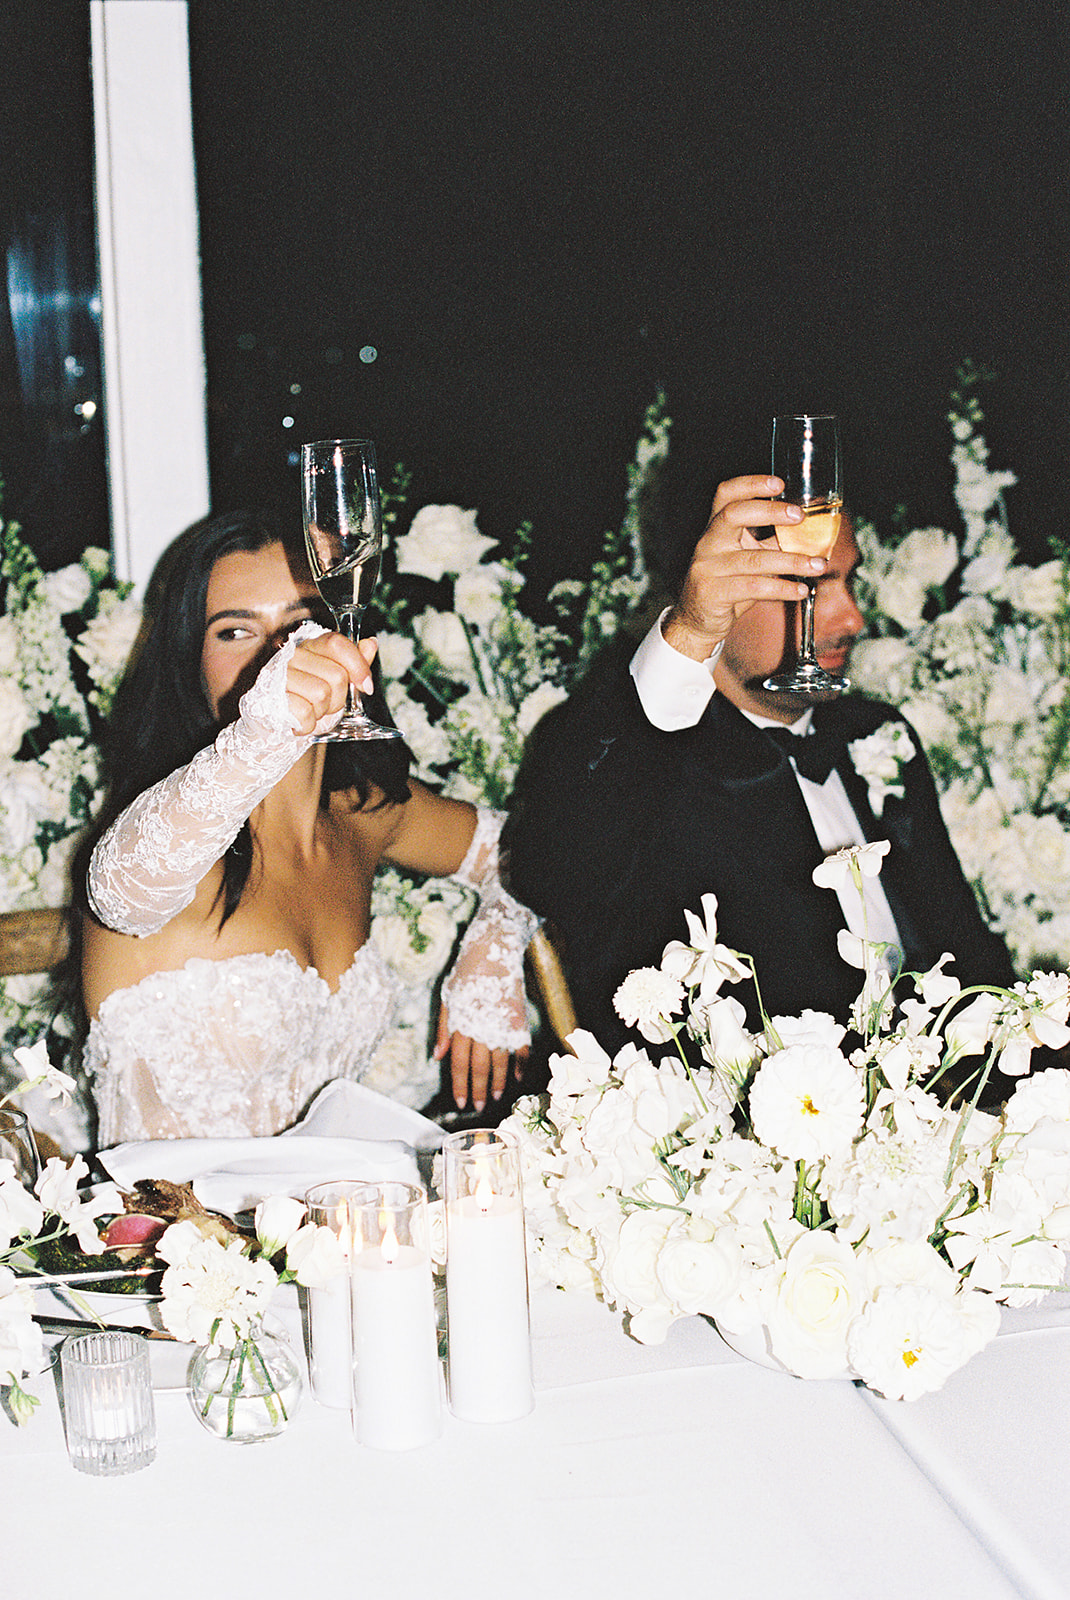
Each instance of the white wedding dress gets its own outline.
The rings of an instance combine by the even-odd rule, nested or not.
[[[100,1146],[161,1137],[270,1136],[293,1124],[322,1085],[336,1078],[360,1079],[391,1022],[399,986],[391,970],[370,941],[359,948],[334,993],[313,968],[304,969],[289,951],[255,952],[218,960],[191,958],[181,969],[161,971],[106,996],[90,1026],[84,1058],[98,1107]],[[91,906],[105,925],[139,938],[156,931],[190,902],[200,879],[229,846],[245,819],[312,742],[291,732],[284,691],[285,669],[299,639],[323,630],[310,623],[297,630],[266,666],[241,701],[239,717],[187,765],[138,797],[101,839],[91,861],[88,886]],[[502,816],[480,808],[473,841],[455,877],[479,891],[482,901],[443,989],[451,1029],[493,1047],[514,1050],[529,1042],[523,984],[523,951],[539,920],[507,895],[498,878],[497,841]]]

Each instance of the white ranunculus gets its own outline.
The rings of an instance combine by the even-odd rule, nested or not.
[[[392,680],[400,679],[407,673],[413,662],[415,655],[415,648],[411,639],[403,635],[387,632],[382,632],[377,635],[380,667],[384,678]]]
[[[771,1353],[791,1371],[804,1378],[829,1378],[844,1374],[848,1364],[846,1342],[849,1328],[865,1301],[864,1277],[853,1250],[836,1236],[823,1231],[803,1233],[787,1251],[777,1292],[766,1313]]]
[[[937,1389],[978,1350],[995,1337],[999,1327],[999,1307],[987,1296],[965,1291],[951,1298],[918,1283],[882,1288],[854,1323],[848,1338],[848,1354],[852,1368],[868,1386],[889,1399],[911,1400]]]
[[[61,615],[73,612],[81,608],[92,592],[92,583],[89,575],[80,564],[71,564],[61,569],[44,574],[39,588],[47,602]]]
[[[24,736],[37,720],[19,685],[10,678],[1,678],[0,683],[0,758],[14,756],[22,743]]]
[[[448,573],[461,574],[478,565],[482,558],[498,542],[478,534],[475,510],[465,511],[454,505],[427,505],[417,512],[406,535],[399,538],[396,543],[397,571],[439,581]]]
[[[464,570],[456,580],[454,588],[454,609],[471,626],[484,629],[499,615],[502,607],[503,588],[507,580],[511,589],[518,589],[523,583],[523,577],[500,563],[487,563]]]
[[[539,721],[552,709],[567,698],[567,690],[560,686],[544,682],[524,698],[520,706],[517,717],[517,727],[520,734],[526,738]]]
[[[414,630],[425,650],[433,654],[446,672],[468,679],[472,676],[474,668],[469,640],[460,618],[454,613],[426,609],[415,621]]]
[[[421,1023],[417,1025],[392,1027],[377,1046],[368,1066],[361,1075],[361,1083],[415,1110],[427,1104],[439,1088],[441,1077],[441,1064],[432,1057],[428,1029],[426,996],[424,992]]]
[[[819,1046],[795,1045],[769,1056],[759,1068],[748,1095],[751,1118],[756,1137],[785,1158],[810,1163],[843,1154],[861,1130],[865,1099],[859,1075],[839,1051]]]

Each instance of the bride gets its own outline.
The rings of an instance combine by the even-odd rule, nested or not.
[[[160,1137],[272,1134],[293,1123],[322,1084],[337,1077],[360,1078],[390,1021],[395,997],[393,974],[369,941],[372,880],[381,861],[435,876],[453,875],[477,890],[481,901],[444,990],[435,1054],[449,1057],[454,1099],[477,1110],[504,1091],[511,1052],[522,1058],[528,1043],[521,955],[537,920],[503,891],[496,866],[500,815],[443,798],[408,777],[408,752],[400,740],[351,744],[312,743],[341,715],[349,680],[370,695],[374,641],[354,644],[316,624],[323,609],[300,552],[263,517],[244,514],[207,520],[186,531],[164,557],[148,602],[152,621],[112,718],[112,794],[81,860],[89,859],[81,911],[81,981],[89,1025],[85,1059],[97,1102],[100,1144]]]

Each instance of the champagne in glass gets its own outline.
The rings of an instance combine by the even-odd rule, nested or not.
[[[361,620],[379,575],[382,544],[381,518],[374,446],[370,441],[332,440],[302,445],[302,490],[306,549],[315,585],[333,615],[338,631],[353,641],[359,640]],[[325,741],[401,738],[398,730],[381,726],[367,717],[351,683],[345,711],[335,728],[318,738]]]
[[[838,423],[836,416],[803,415],[773,417],[772,472],[786,483],[781,499],[798,505],[804,513],[802,522],[775,528],[778,545],[784,552],[830,557],[839,535],[842,507],[841,458]],[[828,673],[818,663],[814,649],[813,619],[816,579],[802,578],[808,589],[802,604],[802,641],[794,670],[765,679],[764,688],[776,692],[830,696],[849,689],[849,679]]]

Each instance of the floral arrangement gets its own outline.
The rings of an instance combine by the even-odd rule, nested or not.
[[[1003,491],[1016,481],[1013,472],[990,470],[975,369],[963,367],[949,408],[955,498],[964,522],[961,534],[921,527],[888,542],[862,521],[856,527],[863,558],[859,596],[872,635],[854,647],[851,680],[860,690],[895,702],[918,732],[940,790],[942,811],[957,853],[991,927],[1005,938],[1019,972],[1070,962],[1070,563],[1067,548],[1052,540],[1053,558],[1036,567],[1021,563],[1008,523]],[[888,751],[862,751],[863,776],[888,759]]]
[[[629,1044],[613,1059],[583,1030],[569,1037],[573,1054],[553,1057],[548,1094],[519,1101],[506,1125],[521,1143],[532,1277],[565,1288],[588,1286],[622,1314],[634,1338],[658,1343],[677,1318],[702,1313],[742,1352],[807,1379],[849,1375],[889,1398],[910,1399],[934,1389],[997,1334],[1001,1305],[1028,1305],[1062,1282],[1070,1240],[1070,1072],[1055,1068],[1027,1077],[1034,1045],[1062,1046],[1069,1042],[1070,978],[1039,974],[1011,989],[963,989],[942,968],[893,976],[886,966],[886,948],[842,931],[840,953],[863,974],[848,1031],[826,1013],[763,1017],[761,1033],[747,1032],[743,1007],[721,988],[755,976],[750,958],[717,943],[716,897],[705,895],[702,920],[687,912],[688,940],[668,944],[660,966],[631,972],[614,997],[617,1011],[649,1044],[675,1047],[656,1062],[646,1048]],[[830,856],[814,873],[815,883],[834,889],[878,873],[886,844],[870,844]],[[1021,1080],[999,1116],[978,1109],[995,1066]]]
[[[44,1369],[42,1331],[33,1318],[34,1275],[45,1272],[38,1259],[50,1244],[70,1243],[73,1259],[88,1268],[107,1251],[149,1248],[160,1278],[162,1321],[175,1338],[227,1352],[223,1365],[229,1381],[221,1390],[222,1420],[216,1431],[234,1433],[234,1405],[246,1367],[268,1369],[260,1353],[261,1322],[277,1284],[296,1281],[307,1287],[322,1287],[347,1267],[342,1245],[331,1229],[305,1221],[305,1205],[284,1195],[262,1200],[255,1213],[255,1239],[240,1234],[209,1213],[166,1226],[157,1218],[128,1215],[120,1189],[112,1182],[83,1188],[89,1170],[81,1154],[68,1161],[52,1156],[31,1188],[25,1187],[12,1159],[0,1159],[0,1385],[10,1414],[19,1425],[29,1420],[39,1402],[23,1385]],[[24,1095],[39,1089],[54,1099],[69,1099],[75,1081],[50,1063],[44,1043],[15,1051],[18,1064],[27,1075],[12,1092]],[[267,1405],[280,1407],[276,1421],[285,1422],[286,1394],[269,1391]],[[92,1308],[72,1290],[71,1295],[92,1319]]]
[[[80,834],[99,802],[99,743],[107,714],[140,623],[140,609],[127,586],[111,577],[109,552],[89,547],[78,562],[53,572],[43,572],[14,523],[3,524],[0,563],[0,911],[63,906],[69,895],[69,861]],[[31,1042],[52,1026],[63,1032],[63,1018],[54,1018],[45,975],[0,977],[0,1050]]]

